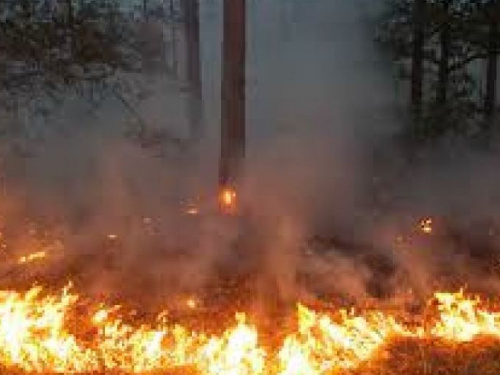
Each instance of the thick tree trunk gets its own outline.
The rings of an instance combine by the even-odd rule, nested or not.
[[[223,56],[222,87],[221,159],[220,164],[220,186],[234,185],[237,180],[245,153],[245,70],[246,48],[246,0],[224,0]]]
[[[188,108],[188,114],[190,125],[190,132],[192,140],[198,140],[201,134],[202,120],[202,84],[201,67],[200,44],[200,33],[199,10],[199,5],[198,0],[184,0],[183,5],[185,31],[186,45],[187,80],[190,87],[190,96]]]
[[[414,0],[413,11],[413,43],[412,62],[411,85],[411,102],[414,121],[418,123],[420,121],[422,113],[423,83],[424,46],[425,38],[425,14],[426,0]]]
[[[485,116],[487,121],[492,120],[495,114],[498,77],[498,58],[500,46],[500,42],[499,21],[494,19],[490,22],[489,31],[489,42],[487,62],[486,85],[486,89],[484,106]]]

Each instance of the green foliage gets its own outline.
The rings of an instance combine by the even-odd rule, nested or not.
[[[0,86],[0,94],[4,96],[4,103],[15,103],[19,105],[31,99],[57,100],[59,96],[66,95],[68,89],[83,93],[89,84],[112,78],[117,72],[132,71],[137,68],[140,57],[137,50],[137,34],[133,24],[132,15],[119,11],[119,0],[79,2],[77,7],[75,0],[65,0],[50,7],[51,2],[39,1],[9,1],[2,3],[0,10],[0,59],[1,63]]]
[[[473,134],[480,128],[484,113],[480,72],[472,64],[486,58],[492,47],[489,25],[500,17],[500,8],[497,0],[427,0],[425,5],[424,30],[425,39],[423,52],[424,60],[423,101],[422,116],[417,125],[417,136],[424,139],[438,137],[450,132],[454,133]],[[387,0],[384,14],[380,21],[377,40],[385,51],[389,51],[393,60],[406,68],[398,79],[405,80],[410,79],[414,31],[414,0]],[[449,41],[447,48],[447,57],[443,62],[443,35],[445,31]],[[446,101],[439,99],[444,90]],[[500,52],[498,47],[496,54]]]

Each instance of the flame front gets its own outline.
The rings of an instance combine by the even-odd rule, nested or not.
[[[75,304],[78,298],[74,295],[69,294],[67,287],[59,296],[41,297],[42,288],[36,287],[26,293],[8,292],[0,292],[0,356],[2,363],[8,367],[14,366],[29,372],[54,372],[58,373],[75,372],[84,372],[88,370],[97,368],[97,357],[95,351],[80,345],[74,336],[67,331],[65,325],[65,319],[69,308]]]
[[[390,337],[397,335],[408,335],[412,333],[400,325],[391,317],[378,312],[367,314],[367,316],[356,316],[344,310],[339,311],[340,318],[336,322],[327,315],[317,313],[299,305],[298,312],[298,332],[286,338],[284,345],[279,354],[281,369],[280,375],[319,374],[329,373],[334,370],[354,368],[362,362],[370,359],[378,348],[387,342]]]
[[[465,298],[463,291],[455,294],[445,293],[436,293],[435,298],[438,303],[438,309],[440,313],[440,318],[431,331],[433,335],[453,341],[464,342],[471,341],[476,337],[482,335],[500,337],[500,313],[494,313],[486,309],[481,307],[481,300],[477,297],[469,299]]]
[[[162,313],[154,324],[137,326],[125,323],[120,316],[120,309],[102,306],[88,307],[94,313],[78,315],[80,297],[67,287],[55,295],[46,294],[40,286],[26,292],[0,291],[0,367],[34,373],[96,373],[115,372],[135,374],[178,369],[192,369],[198,373],[210,375],[317,375],[352,369],[377,356],[380,349],[396,337],[436,338],[457,342],[467,342],[485,334],[500,339],[500,313],[486,309],[478,298],[468,298],[462,293],[436,293],[434,299],[437,303],[436,318],[431,322],[423,322],[420,327],[411,327],[380,311],[373,311],[358,315],[345,310],[326,312],[318,312],[301,305],[298,306],[296,328],[285,336],[277,348],[269,348],[260,341],[257,328],[249,323],[245,314],[238,314],[234,325],[218,336],[211,336],[169,323]]]

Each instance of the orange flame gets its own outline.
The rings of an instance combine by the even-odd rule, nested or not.
[[[219,202],[220,208],[223,213],[232,214],[236,212],[237,208],[237,194],[236,190],[232,187],[223,187],[219,193]]]
[[[237,314],[235,325],[218,336],[211,336],[169,323],[162,313],[154,324],[136,326],[122,321],[119,307],[96,306],[88,318],[74,315],[79,296],[72,292],[69,285],[57,295],[46,295],[42,288],[35,287],[24,293],[9,291],[0,292],[0,367],[35,373],[90,373],[97,372],[130,373],[166,372],[180,368],[193,369],[208,375],[317,375],[352,369],[375,357],[381,348],[394,337],[439,338],[456,342],[473,341],[477,336],[486,335],[500,339],[500,313],[486,309],[478,298],[468,298],[462,293],[436,293],[437,313],[435,321],[424,322],[418,327],[411,327],[380,311],[373,311],[358,315],[351,311],[344,310],[319,313],[302,305],[298,305],[297,328],[285,335],[280,345],[274,349],[264,346],[260,340],[258,329],[248,322],[245,314]],[[81,330],[87,334],[77,334]]]
[[[438,303],[438,309],[441,317],[432,330],[432,334],[452,341],[465,342],[471,341],[478,336],[491,336],[500,337],[500,313],[493,313],[481,307],[481,301],[479,297],[469,299],[464,297],[464,291],[453,294],[447,293],[436,293],[435,298]]]

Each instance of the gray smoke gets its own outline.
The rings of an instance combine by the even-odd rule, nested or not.
[[[17,277],[28,279],[29,272],[55,280],[73,278],[92,293],[128,296],[157,303],[173,293],[196,293],[214,282],[213,278],[232,271],[249,274],[259,297],[289,301],[313,299],[322,294],[337,294],[363,299],[379,285],[392,292],[409,288],[425,295],[445,276],[485,288],[499,285],[494,277],[483,277],[459,241],[426,242],[419,237],[401,246],[396,238],[416,226],[420,217],[442,215],[453,218],[459,230],[466,231],[486,217],[494,219],[500,200],[495,168],[498,154],[479,156],[465,147],[452,146],[456,158],[439,148],[427,150],[423,159],[410,166],[398,161],[402,156],[395,151],[382,169],[374,168],[374,150],[391,147],[392,137],[402,125],[395,115],[399,99],[394,96],[390,69],[372,43],[368,21],[376,15],[376,6],[367,1],[311,0],[249,1],[250,26],[248,86],[248,154],[242,191],[246,211],[240,221],[217,216],[215,205],[219,140],[220,36],[220,2],[201,1],[205,119],[205,137],[194,149],[180,150],[170,143],[144,147],[123,135],[133,117],[118,100],[109,99],[98,113],[90,116],[76,98],[44,126],[57,129],[60,124],[65,131],[45,131],[43,141],[29,141],[26,147],[33,150],[33,157],[22,158],[12,154],[12,146],[4,151],[3,224],[11,239],[14,257],[27,252],[33,246],[19,228],[26,225],[26,217],[60,237],[59,255]],[[154,94],[136,108],[150,128],[186,137],[185,95],[178,95],[179,86],[150,77],[144,78]],[[375,205],[374,182],[378,177],[384,181],[382,205]],[[184,214],[191,204],[200,210],[198,217]],[[327,239],[316,244],[309,242],[315,235]]]

